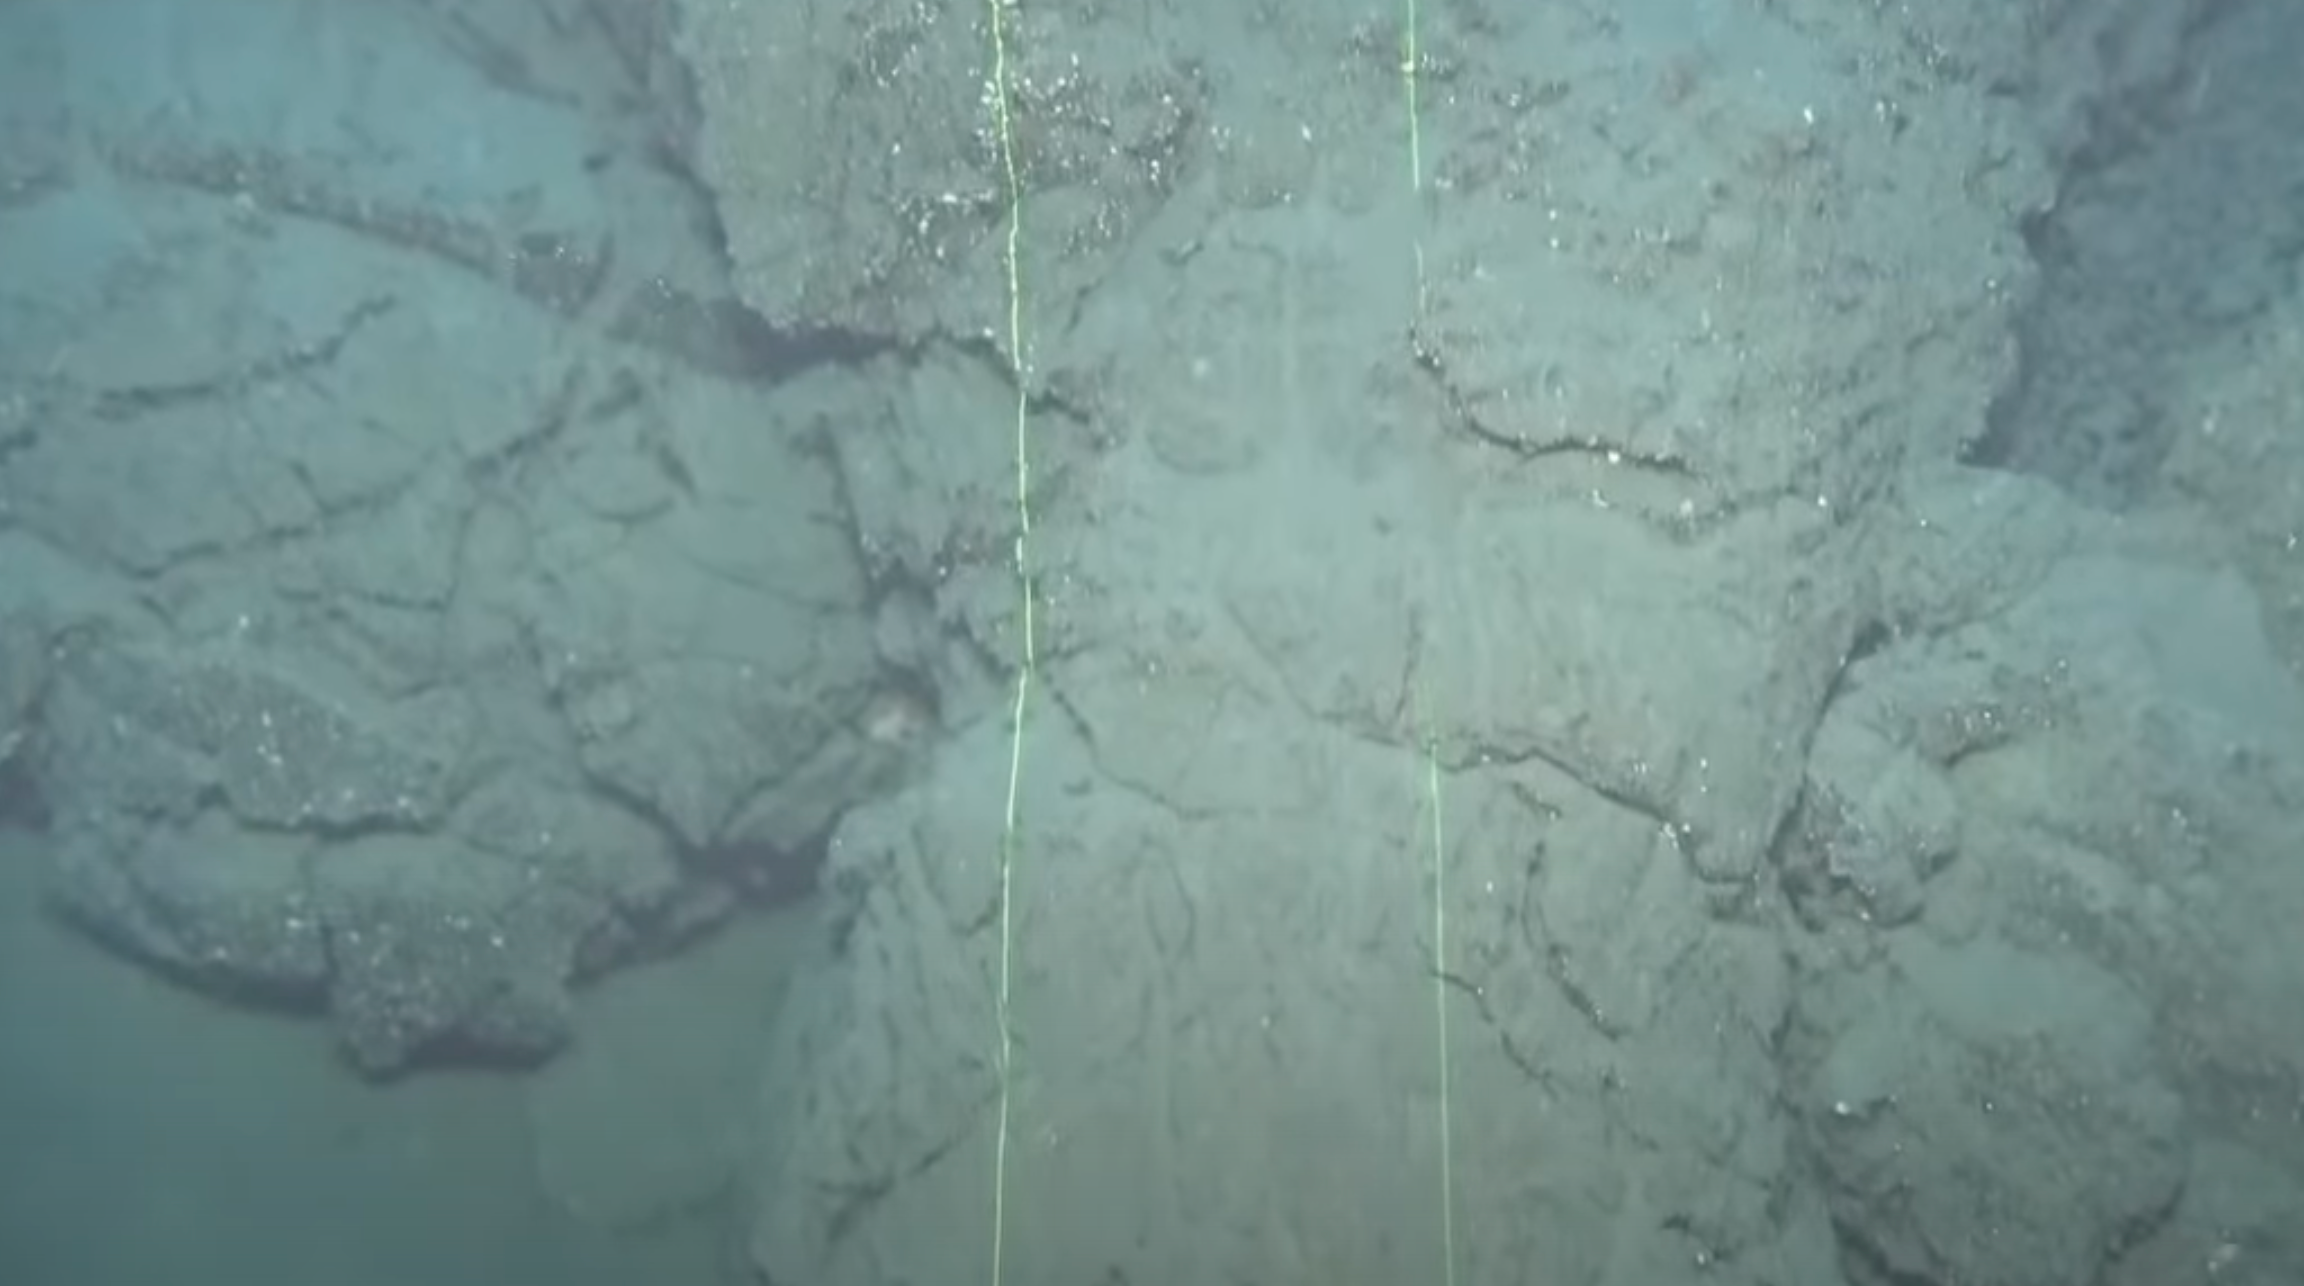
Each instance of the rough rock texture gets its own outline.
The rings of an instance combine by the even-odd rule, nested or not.
[[[190,55],[82,122],[0,119],[0,786],[55,857],[61,903],[102,939],[199,986],[327,1010],[358,1066],[384,1073],[450,1054],[531,1060],[571,1038],[570,986],[820,874],[831,948],[808,961],[756,1092],[738,1092],[750,1031],[670,1044],[671,1012],[757,1022],[745,967],[627,1015],[624,1039],[685,1061],[648,1112],[596,1118],[621,1075],[613,1049],[559,1069],[538,1170],[552,1196],[628,1230],[725,1207],[741,1273],[792,1286],[981,1278],[1151,1283],[1482,1281],[1568,1286],[2299,1281],[2303,976],[2287,944],[2303,911],[2304,695],[2298,694],[2296,245],[2275,198],[2292,167],[2290,5],[2251,3],[1420,5],[1412,60],[1392,7],[534,0],[503,6],[346,4],[327,47],[364,60],[323,112]],[[304,51],[273,6],[201,8],[242,57]]]
[[[1989,939],[1948,947],[1917,937],[1893,947],[1881,976],[1854,976],[1812,992],[1812,1004],[1847,1006],[1826,1021],[1837,1031],[1806,1102],[1836,1217],[1868,1264],[1890,1278],[2000,1283],[2091,1280],[2166,1216],[2187,1178],[2183,1102],[2151,1069],[2147,1004],[2114,978],[2084,963],[2035,954]]]
[[[2239,1242],[2203,1245],[2199,1207],[2230,1210],[2236,1229],[2266,1226],[2220,1184],[2233,1167],[2254,1163],[2200,1143],[2237,1129],[2264,1158],[2304,1158],[2292,1111],[2304,1050],[2271,1015],[2294,980],[2276,928],[2304,906],[2304,883],[2276,853],[2293,846],[2295,800],[2304,796],[2304,689],[2272,660],[2252,594],[2234,577],[2152,560],[2086,553],[2035,564],[2034,587],[2004,609],[1944,637],[1892,645],[1860,667],[1849,705],[1903,716],[1882,738],[1935,765],[1961,819],[1959,856],[1926,885],[1927,917],[1893,936],[1848,932],[1849,919],[1804,942],[1816,973],[1788,1040],[1814,1149],[1833,1182],[1834,1216],[1852,1250],[1882,1274],[1981,1281],[2143,1280],[2144,1267],[2197,1251],[2196,1265],[2233,1261]],[[2247,1259],[2267,1273],[2293,1250]]]
[[[867,561],[907,585],[881,634],[919,647],[960,726],[927,775],[840,823],[828,867],[841,952],[780,1038],[753,1169],[752,1261],[770,1280],[842,1283],[936,1278],[1000,1252],[1017,1281],[1433,1280],[1449,1244],[1470,1279],[1559,1283],[2102,1280],[2208,1226],[2188,1204],[2203,1109],[2238,1090],[2209,1069],[2247,1054],[2270,1103],[2297,1063],[2275,1035],[2234,1026],[2168,1039],[2176,984],[2129,956],[2056,941],[2010,889],[2081,828],[2010,822],[2003,773],[2077,734],[2127,745],[2134,690],[2063,663],[2139,629],[2115,604],[2148,566],[2170,567],[2169,610],[2244,624],[2248,594],[2203,586],[2191,527],[2111,525],[2036,481],[1975,469],[2020,369],[2017,327],[2041,285],[2031,230],[2118,113],[2177,74],[2211,9],[1722,7],[1690,25],[1543,7],[1448,6],[1418,34],[1422,174],[1411,172],[1394,24],[1251,7],[1197,15],[1003,9],[1010,101],[986,102],[987,11],[864,3],[759,8],[696,0],[680,7],[704,113],[700,149],[750,299],[787,327],[862,330],[903,354],[848,390],[874,431],[831,437]],[[1031,150],[1066,123],[1047,70],[1111,106],[1113,170],[1025,170],[1013,260],[994,106]],[[1194,68],[1188,145],[1141,153],[1114,89],[1150,65]],[[1017,751],[1004,691],[1022,650],[1014,558],[1017,451],[1028,462],[1038,670]],[[2145,799],[2216,760],[2195,742],[2125,777]],[[2145,680],[2172,708],[2211,698],[2191,670]],[[1097,240],[1069,221],[1098,194],[1129,214]],[[2243,908],[2216,897],[2175,914],[2204,937]],[[1010,283],[1022,285],[1025,373],[1009,370]],[[1016,831],[1006,834],[1010,753],[1022,767]],[[2266,965],[2256,1002],[2298,980]],[[1035,395],[1018,435],[1013,380]]]
[[[390,1072],[429,1052],[529,1058],[552,1051],[569,1036],[565,986],[583,967],[611,961],[680,899],[679,876],[656,835],[612,809],[532,783],[475,785],[474,752],[486,742],[455,698],[356,709],[292,678],[276,656],[172,654],[94,640],[66,649],[44,723],[42,771],[60,839],[57,894],[66,910],[102,937],[187,977],[235,994],[326,1004],[359,1066]],[[510,835],[501,810],[515,805],[533,813]]]
[[[1001,152],[985,98],[983,6],[966,0],[871,0],[856,4],[754,4],[739,0],[700,0],[681,6],[675,44],[692,74],[701,115],[693,155],[722,209],[739,296],[777,329],[912,338],[931,332],[1003,340],[1005,253],[995,228],[1007,200]],[[1035,240],[1066,247],[1064,258],[1035,264],[1034,289],[1055,306],[1091,287],[1186,172],[1187,151],[1206,135],[1200,116],[1205,87],[1181,49],[1137,26],[1058,6],[1011,13],[1010,79],[1017,97],[1016,164],[1036,198]],[[1163,28],[1187,21],[1184,15],[1146,9],[1142,23]]]
[[[224,6],[163,76],[109,86],[113,101],[67,123],[7,110],[0,151],[28,168],[0,209],[0,310],[10,329],[0,381],[0,747],[13,813],[49,823],[61,904],[99,938],[205,987],[329,1010],[359,1066],[387,1073],[437,1055],[529,1060],[570,1038],[569,983],[637,955],[672,947],[750,894],[804,888],[832,819],[897,776],[934,720],[934,702],[878,652],[867,575],[827,455],[765,396],[802,354],[731,300],[700,196],[662,163],[664,140],[628,104],[678,85],[657,11],[568,4],[463,11],[427,5],[345,6],[324,39],[257,6]],[[333,107],[291,97],[308,89],[234,72],[230,58],[324,59],[361,49],[359,74],[321,78]],[[23,19],[41,59],[86,62],[72,11]]]

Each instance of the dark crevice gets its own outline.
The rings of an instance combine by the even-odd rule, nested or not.
[[[1850,1281],[1868,1286],[1947,1286],[1935,1276],[1899,1269],[1892,1264],[1888,1255],[1861,1229],[1836,1216],[1831,1222],[1835,1243]]]
[[[2090,111],[2087,138],[2069,156],[2055,202],[2021,228],[2040,283],[2016,326],[2018,369],[1987,410],[1984,427],[1961,454],[1965,464],[2042,476],[2092,505],[2125,510],[2148,498],[2198,413],[2184,398],[2191,365],[2294,289],[2304,228],[2264,212],[2292,209],[2304,187],[2304,156],[2291,141],[2304,132],[2304,93],[2290,69],[2304,52],[2304,25],[2288,5],[2209,5],[2160,74]]]
[[[613,339],[666,354],[702,373],[737,382],[774,385],[821,367],[862,365],[899,347],[887,337],[835,328],[790,328],[777,326],[733,297],[705,298],[684,292],[667,282],[655,282],[627,297],[608,327]]]

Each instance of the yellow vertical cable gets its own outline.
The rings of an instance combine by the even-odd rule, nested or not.
[[[1412,193],[1421,193],[1422,183],[1418,66],[1420,56],[1416,0],[1404,0],[1404,8],[1401,71],[1404,85],[1408,135],[1407,141]]]
[[[1425,729],[1426,792],[1431,821],[1432,974],[1435,1026],[1440,1179],[1439,1192],[1444,1286],[1456,1286],[1456,1262],[1453,1175],[1452,1074],[1448,1014],[1446,836],[1437,738]],[[1420,58],[1417,0],[1404,0],[1401,68],[1405,104],[1412,221],[1420,216],[1423,171],[1418,77]],[[1424,302],[1425,264],[1420,235],[1412,237],[1418,322]]]
[[[1012,556],[1020,599],[1019,660],[1011,711],[1011,749],[999,855],[998,888],[998,956],[995,999],[997,1100],[990,1271],[990,1286],[1002,1286],[1004,1275],[1006,1184],[1011,1131],[1012,1065],[1015,1042],[1011,1005],[1014,940],[1014,873],[1020,844],[1020,794],[1025,727],[1037,662],[1034,591],[1030,555],[1031,538],[1028,363],[1026,358],[1021,264],[1023,192],[1012,120],[1006,0],[987,0],[992,64],[987,93],[1007,201],[1007,223],[1003,252],[1007,298],[1007,339],[1015,391],[1013,435],[1015,534]]]
[[[1449,1034],[1446,954],[1447,932],[1446,848],[1441,774],[1436,740],[1426,738],[1426,785],[1431,821],[1430,839],[1432,856],[1433,942],[1432,972],[1436,1026],[1440,1157],[1440,1197],[1443,1249],[1443,1286],[1455,1286],[1456,1254],[1454,1232],[1451,1088],[1452,1077]]]

